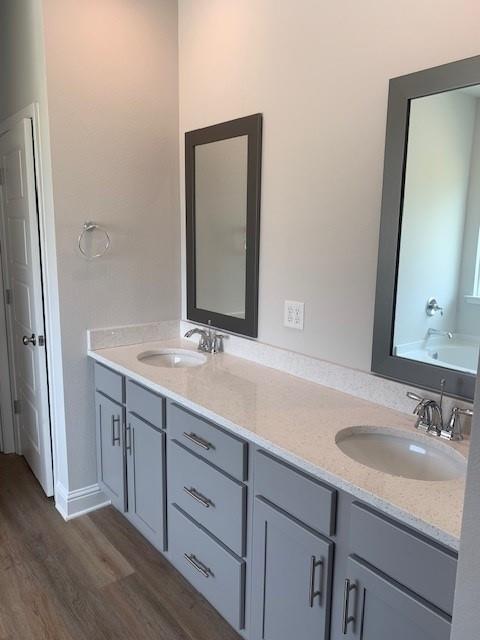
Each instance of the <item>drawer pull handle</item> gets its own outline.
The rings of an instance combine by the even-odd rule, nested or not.
[[[184,492],[207,509],[214,504],[210,500],[199,493],[196,489],[192,487],[188,488],[189,487],[184,486]]]
[[[112,415],[111,417],[112,431],[112,446],[115,446],[118,441],[119,447],[121,442],[120,427],[120,416],[116,416]],[[118,425],[118,436],[116,436],[115,429],[116,425]]]
[[[355,622],[355,617],[349,615],[350,603],[350,591],[357,589],[355,584],[352,585],[350,579],[345,579],[344,588],[343,608],[342,621],[342,631],[345,636],[347,633],[348,625]]]
[[[199,447],[205,450],[210,450],[212,447],[213,449],[212,444],[204,440],[195,434],[194,433],[190,433],[184,432],[183,434],[185,438],[186,438],[193,443]]]
[[[322,600],[322,593],[321,588],[315,592],[315,585],[316,567],[323,567],[323,561],[321,560],[317,561],[314,555],[311,558],[310,574],[309,597],[309,607],[313,609],[315,596],[319,598],[319,603],[321,606]],[[320,585],[324,584],[323,583],[323,574],[320,580]]]
[[[190,554],[184,553],[184,557],[189,564],[206,578],[210,577],[211,573],[210,569],[206,567],[196,558],[194,554]]]

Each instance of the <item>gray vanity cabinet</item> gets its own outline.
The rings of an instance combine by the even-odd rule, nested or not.
[[[265,450],[261,450],[236,435],[135,382],[98,363],[95,367],[95,392],[99,483],[112,503],[208,599],[225,619],[247,640],[449,640],[454,597],[457,553]]]
[[[450,618],[429,605],[423,600],[375,570],[357,558],[351,556],[347,562],[347,571],[348,577],[345,582],[345,599],[342,624],[342,631],[346,639],[354,640],[450,640]]]
[[[128,496],[128,509],[127,516],[134,526],[156,547],[161,550],[165,550],[165,526],[166,522],[165,513],[166,506],[165,491],[165,434],[129,412],[126,428],[125,447],[127,462]]]
[[[123,512],[126,510],[126,499],[125,482],[126,484],[124,453],[124,407],[97,391],[95,395],[96,407],[97,455],[99,482],[103,490],[116,508]]]
[[[261,498],[256,498],[254,508],[254,567],[252,596],[253,618],[253,631],[252,640],[323,640],[329,637],[330,598],[333,543]]]

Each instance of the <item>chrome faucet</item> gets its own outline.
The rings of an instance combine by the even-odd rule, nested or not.
[[[443,427],[443,419],[441,403],[439,405],[435,400],[431,399],[423,398],[412,392],[407,392],[406,396],[418,402],[412,413],[418,416],[415,425],[417,429],[425,433],[438,436]]]
[[[444,423],[443,412],[442,408],[445,382],[442,378],[441,385],[441,393],[439,403],[432,399],[424,398],[413,392],[409,391],[406,395],[418,403],[412,412],[417,415],[415,427],[424,433],[445,439],[455,441],[462,440],[463,438],[460,416],[473,416],[473,411],[469,409],[464,409],[454,406],[447,424]]]
[[[440,330],[432,328],[429,328],[427,332],[427,339],[432,336],[434,335],[447,337],[450,341],[454,336],[452,332],[448,331]]]
[[[228,335],[218,333],[210,327],[210,321],[208,329],[195,328],[187,331],[184,337],[188,338],[196,334],[200,335],[200,339],[198,345],[198,350],[204,352],[212,354],[223,352],[224,349],[223,340],[228,339]]]
[[[464,409],[457,407],[453,407],[451,415],[448,424],[441,430],[440,436],[444,439],[457,441],[464,439],[460,415],[468,416],[473,416],[473,411],[470,409]]]

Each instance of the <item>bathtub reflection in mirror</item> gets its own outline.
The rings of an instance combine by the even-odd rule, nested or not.
[[[479,354],[480,331],[480,85],[413,99],[410,103],[398,270],[392,352],[395,356],[468,373],[476,373]]]

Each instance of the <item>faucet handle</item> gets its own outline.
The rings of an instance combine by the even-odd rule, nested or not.
[[[473,416],[473,411],[470,409],[465,409],[458,407],[453,407],[449,421],[447,427],[442,430],[440,436],[445,439],[456,441],[463,440],[462,426],[460,418],[460,415]]]
[[[223,343],[224,339],[228,339],[229,338],[229,334],[224,334],[214,333],[213,353],[220,353],[224,351],[224,347]]]
[[[407,397],[418,402],[420,402],[424,399],[422,397],[415,393],[411,391],[406,392],[406,394]]]

